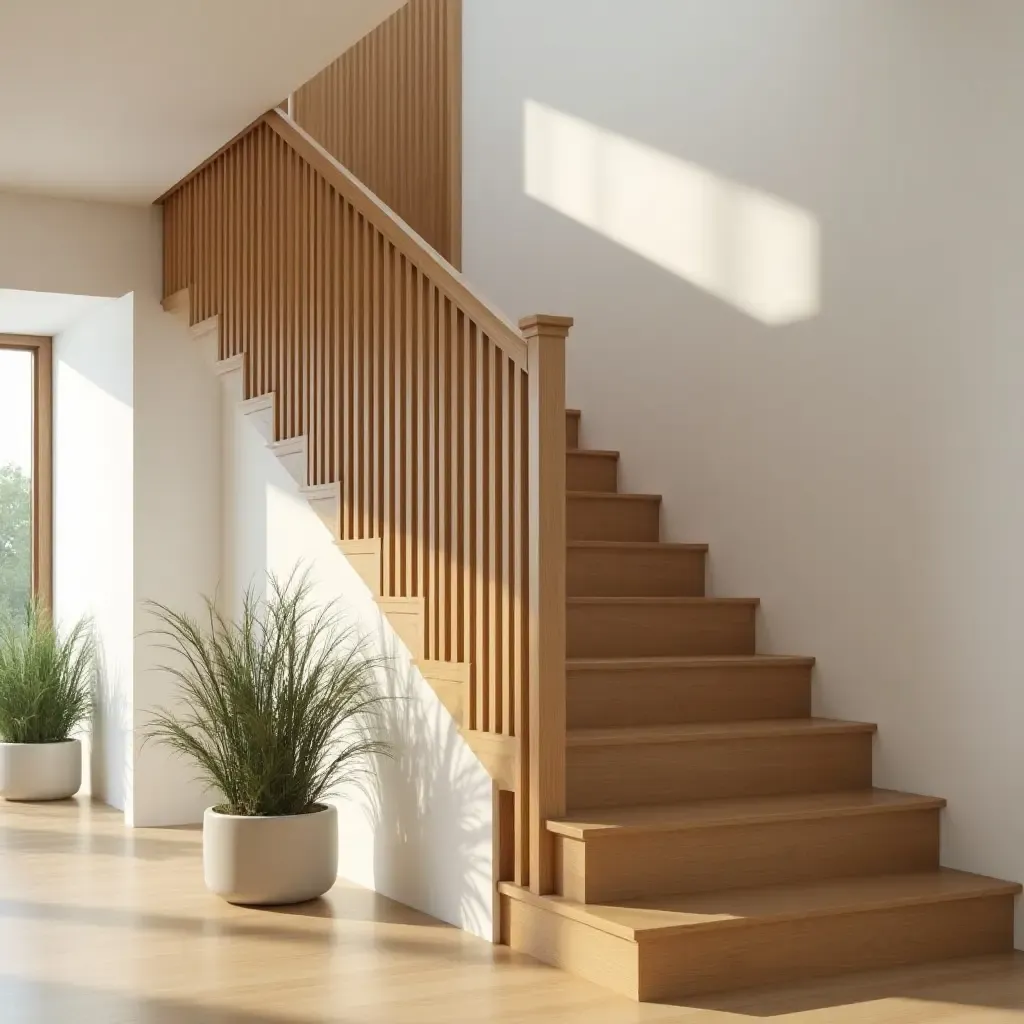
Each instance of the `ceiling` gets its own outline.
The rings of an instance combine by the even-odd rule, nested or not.
[[[279,102],[403,4],[404,0],[29,0],[0,0],[0,188],[83,198],[142,203],[151,202],[256,117]]]

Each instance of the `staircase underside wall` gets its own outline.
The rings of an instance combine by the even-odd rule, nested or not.
[[[237,613],[240,596],[251,583],[263,587],[267,572],[286,577],[298,565],[310,570],[315,602],[335,601],[345,618],[367,642],[370,653],[387,659],[380,680],[388,693],[398,698],[390,704],[386,725],[395,757],[379,761],[379,774],[365,786],[347,791],[338,802],[340,829],[340,875],[486,939],[493,939],[495,908],[492,847],[493,782],[460,735],[456,723],[414,665],[408,651],[385,620],[367,586],[342,553],[285,468],[250,422],[238,409],[236,394],[227,393],[222,408],[223,493],[222,500],[222,592],[227,613]]]

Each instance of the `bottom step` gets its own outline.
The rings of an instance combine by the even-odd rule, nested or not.
[[[1015,884],[943,869],[939,871],[629,901],[614,905],[584,905],[559,897],[535,895],[506,883],[502,883],[502,940],[516,949],[638,1000],[653,1000],[788,982],[856,971],[1007,951],[1013,946],[1013,898],[1022,888]]]

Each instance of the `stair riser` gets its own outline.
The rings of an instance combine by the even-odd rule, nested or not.
[[[660,540],[660,502],[655,500],[602,498],[577,498],[569,496],[567,511],[567,538],[571,541],[599,540],[652,542]]]
[[[313,498],[307,499],[310,507],[333,536],[337,537],[340,532],[340,507],[336,497],[328,497],[326,498]]]
[[[938,869],[939,833],[939,808],[931,809],[742,825],[727,825],[690,830],[604,836],[581,841],[559,835],[561,894],[582,902],[597,903],[672,893],[691,893],[848,877]]]
[[[306,486],[308,479],[308,458],[306,448],[284,454],[277,453],[278,459],[289,475],[300,487]]]
[[[580,447],[579,440],[579,431],[580,417],[567,413],[566,418],[566,445],[567,449],[576,449]]]
[[[740,603],[719,604],[710,601],[705,603],[681,604],[569,604],[567,611],[567,651],[570,658],[686,656],[703,655],[751,655],[755,649],[754,606]]]
[[[415,602],[411,602],[406,599],[393,599],[379,598],[377,602],[379,608],[384,613],[398,637],[406,646],[414,658],[422,658],[424,647],[424,616],[421,604],[418,608]]]
[[[567,456],[567,489],[571,491],[617,492],[618,460],[615,456],[593,454],[583,455],[570,452]]]
[[[614,746],[570,746],[567,752],[567,798],[569,809],[670,803],[704,799],[863,789],[871,786],[871,733],[831,733],[811,736],[777,736],[656,744],[626,744]]]
[[[251,400],[242,404],[242,411],[247,421],[259,434],[268,445],[275,441],[275,407],[274,396],[260,396],[270,401],[255,401]]]
[[[605,548],[570,548],[568,552],[567,587],[569,596],[703,596],[705,591],[705,552],[698,549],[641,547],[637,549]]]
[[[643,943],[639,947],[639,999],[649,1001],[757,986],[776,985],[805,979],[947,959],[1010,952],[1013,947],[1013,896],[987,896],[905,907],[818,917],[747,927],[709,929]]]
[[[809,717],[811,707],[811,666],[766,666],[755,668],[710,667],[706,668],[579,671],[570,670],[567,677],[567,714],[569,728],[632,727],[699,722]]]

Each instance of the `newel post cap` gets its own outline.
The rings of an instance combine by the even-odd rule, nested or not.
[[[522,318],[519,322],[519,327],[524,337],[528,339],[547,336],[552,337],[565,337],[574,323],[574,318],[547,314],[535,314]]]

